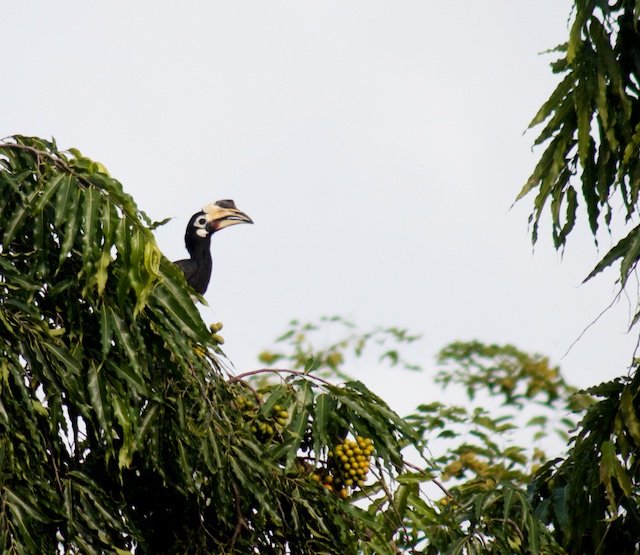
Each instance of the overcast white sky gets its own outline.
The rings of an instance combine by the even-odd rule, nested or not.
[[[366,328],[381,324],[405,327],[425,337],[410,355],[428,369],[424,374],[360,368],[356,373],[404,414],[437,396],[430,384],[434,354],[450,341],[475,339],[503,343],[550,355],[573,383],[584,387],[624,373],[633,353],[634,336],[625,334],[629,308],[624,300],[604,317],[560,360],[580,333],[609,304],[614,292],[614,272],[588,285],[579,285],[599,258],[582,217],[563,258],[554,252],[545,227],[533,252],[526,221],[532,198],[508,210],[541,153],[530,149],[536,133],[522,133],[557,81],[547,66],[553,57],[538,54],[566,40],[570,0],[496,0],[449,3],[424,0],[190,1],[6,2],[0,23],[3,48],[0,135],[24,134],[55,138],[61,148],[75,147],[104,164],[153,219],[176,218],[156,234],[161,247],[172,260],[184,257],[183,230],[190,216],[208,202],[230,197],[255,220],[255,226],[237,226],[214,237],[214,276],[203,312],[206,321],[224,321],[225,350],[241,372],[257,367],[256,353],[269,346],[290,320],[342,314]]]

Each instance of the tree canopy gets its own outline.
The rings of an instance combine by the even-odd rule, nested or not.
[[[4,203],[1,213],[0,287],[2,354],[0,382],[0,485],[2,492],[0,543],[3,552],[123,553],[135,548],[136,553],[283,552],[314,553],[326,550],[355,553],[367,525],[372,545],[384,541],[372,516],[320,487],[311,476],[320,457],[326,459],[329,446],[348,437],[362,437],[374,445],[379,468],[393,476],[402,470],[400,436],[417,445],[416,432],[362,385],[354,382],[336,386],[293,371],[265,399],[239,377],[224,376],[217,358],[218,344],[194,305],[181,272],[160,253],[151,232],[154,226],[103,167],[74,151],[60,153],[53,142],[16,136],[0,146],[0,190]],[[255,424],[269,423],[262,434],[251,431]],[[248,410],[246,398],[253,398],[255,410]],[[273,409],[278,404],[288,406],[288,411]]]
[[[287,368],[263,368],[237,376],[228,375],[220,362],[219,325],[204,325],[181,272],[160,253],[152,235],[154,226],[103,167],[73,150],[61,153],[53,142],[17,136],[0,144],[0,189],[6,202],[0,214],[2,232],[0,298],[0,324],[3,358],[0,379],[0,545],[5,553],[390,553],[408,549],[442,552],[454,545],[469,549],[490,541],[499,551],[532,536],[539,545],[556,545],[549,531],[534,517],[522,486],[529,480],[529,460],[517,445],[504,449],[490,439],[492,434],[510,432],[515,426],[481,411],[425,404],[411,417],[402,419],[360,381],[329,382],[325,375],[346,377],[342,367],[350,352],[358,356],[375,345],[382,348],[381,358],[391,364],[417,368],[401,358],[401,345],[418,339],[405,330],[386,327],[363,333],[338,317],[325,322],[348,329],[349,335],[323,351],[307,339],[317,326],[295,323],[280,339],[285,351],[262,353],[264,364],[287,362]],[[457,437],[453,425],[471,425],[484,445],[464,443],[435,458],[426,452],[432,437]],[[518,383],[532,376],[516,369],[533,363],[527,355],[499,348],[487,357],[512,357],[513,396]],[[465,472],[471,472],[466,488],[449,490],[436,478],[440,474],[464,481]],[[504,511],[518,515],[518,525],[504,524]],[[467,347],[482,358],[480,344]],[[447,357],[468,366],[456,353]],[[524,395],[535,396],[542,392],[530,388]],[[437,496],[424,488],[433,483]]]

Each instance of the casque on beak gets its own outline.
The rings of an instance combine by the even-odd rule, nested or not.
[[[202,208],[207,222],[207,229],[212,233],[224,228],[234,225],[245,223],[253,224],[252,220],[249,216],[237,209],[233,200],[220,200],[209,204]]]

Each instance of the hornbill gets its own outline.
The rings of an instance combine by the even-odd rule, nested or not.
[[[202,210],[191,217],[185,233],[185,244],[190,255],[189,259],[179,260],[174,263],[182,269],[188,284],[199,294],[204,295],[210,280],[212,269],[212,259],[210,249],[211,238],[213,234],[223,228],[242,223],[253,223],[250,217],[237,209],[233,200],[220,200],[205,206]]]

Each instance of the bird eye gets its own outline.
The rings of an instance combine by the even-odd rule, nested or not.
[[[199,216],[195,221],[195,225],[200,228],[202,228],[206,227],[207,221],[205,216]]]

